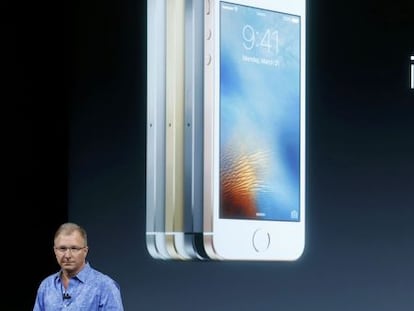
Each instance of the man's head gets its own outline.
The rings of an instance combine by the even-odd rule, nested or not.
[[[71,277],[77,274],[82,269],[85,264],[88,251],[86,231],[78,225],[73,223],[63,223],[58,229],[55,234],[54,241],[54,250],[57,261],[64,273]]]

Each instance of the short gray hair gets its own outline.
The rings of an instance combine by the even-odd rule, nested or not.
[[[79,232],[84,241],[84,245],[87,246],[87,234],[85,229],[79,225],[75,223],[69,222],[65,223],[63,223],[57,230],[54,237],[54,241],[59,235],[64,234],[62,235],[70,234],[77,231],[78,232]]]

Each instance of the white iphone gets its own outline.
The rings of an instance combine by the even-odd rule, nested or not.
[[[204,121],[204,246],[209,257],[218,260],[297,260],[303,253],[305,245],[306,197],[305,193],[306,137],[306,0],[205,0]]]
[[[166,0],[148,0],[147,3],[147,117],[147,133],[146,176],[146,243],[148,251],[152,257],[159,259],[169,259],[170,257],[166,249],[165,234],[165,102],[166,98],[165,73],[165,24]]]

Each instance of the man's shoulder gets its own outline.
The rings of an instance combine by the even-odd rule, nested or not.
[[[49,286],[53,284],[58,276],[59,273],[57,272],[52,274],[51,274],[43,278],[43,279],[40,284],[40,286]]]
[[[89,274],[91,278],[101,283],[105,283],[110,284],[114,283],[118,286],[116,281],[111,277],[107,274],[91,266],[89,266]]]

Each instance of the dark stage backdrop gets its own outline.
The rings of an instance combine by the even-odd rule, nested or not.
[[[67,199],[68,219],[82,224],[88,229],[90,247],[89,260],[94,267],[109,274],[120,283],[126,310],[234,311],[268,310],[403,311],[414,310],[414,138],[414,91],[409,89],[410,55],[414,55],[414,2],[410,0],[394,0],[308,1],[308,148],[307,237],[305,254],[296,262],[192,262],[158,261],[149,257],[145,245],[146,16],[146,5],[138,1],[82,1],[70,6],[65,43],[70,53],[65,71],[68,105],[67,154],[57,154],[68,159],[67,173],[57,181],[69,187],[59,198]],[[52,234],[36,241],[45,249],[49,248],[53,232],[61,222],[62,217],[47,222]],[[36,276],[45,275],[58,268],[55,264],[43,265]],[[42,251],[38,256],[49,262],[54,253]]]
[[[66,44],[70,44],[66,29],[66,22],[61,3],[52,8],[47,2],[26,2],[6,1],[2,3],[3,23],[1,39],[2,61],[1,71],[2,79],[1,95],[2,139],[1,143],[2,157],[2,231],[2,260],[3,290],[0,301],[0,310],[17,311],[32,310],[37,287],[41,279],[58,268],[53,253],[53,235],[59,224],[67,220],[68,206],[68,137],[69,132],[68,109],[70,86],[74,78],[71,74],[72,51],[75,51],[75,47],[66,48]]]

